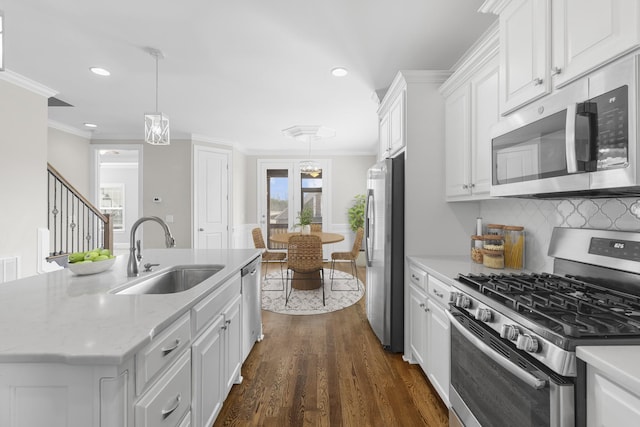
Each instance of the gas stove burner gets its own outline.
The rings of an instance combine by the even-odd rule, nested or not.
[[[640,297],[567,277],[544,273],[523,273],[521,274],[460,275],[458,280],[478,292],[486,296],[495,303],[496,307],[504,306],[517,312],[529,320],[562,336],[578,338],[583,337],[640,336]]]

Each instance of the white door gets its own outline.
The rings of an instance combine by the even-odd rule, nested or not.
[[[229,233],[228,229],[229,213],[229,159],[230,155],[228,151],[199,146],[194,146],[194,235],[193,240],[195,249],[225,249],[229,247]]]

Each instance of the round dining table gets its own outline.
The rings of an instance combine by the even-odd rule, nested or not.
[[[321,284],[319,272],[309,273],[294,273],[292,283],[292,287],[302,290],[310,290],[319,288]],[[320,237],[322,244],[336,243],[344,240],[344,236],[338,233],[318,232],[310,232],[311,235],[315,235]],[[271,242],[283,244],[287,244],[290,237],[296,235],[300,235],[300,232],[288,232],[286,233],[281,233],[275,234],[270,237]]]

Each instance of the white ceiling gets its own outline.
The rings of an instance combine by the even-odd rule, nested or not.
[[[142,49],[149,46],[161,50],[166,57],[159,62],[159,110],[170,116],[172,140],[195,137],[230,142],[250,153],[306,151],[308,146],[284,137],[280,130],[296,125],[321,125],[336,129],[336,137],[312,144],[313,153],[376,153],[377,136],[377,105],[372,99],[375,92],[383,93],[399,69],[449,70],[496,18],[476,12],[483,0],[115,0],[105,1],[75,0],[0,0],[0,8],[5,14],[5,68],[58,91],[56,97],[74,106],[49,108],[50,119],[81,130],[86,121],[100,126],[93,133],[93,139],[143,139],[143,114],[155,110],[155,59]],[[90,66],[101,66],[111,71],[111,77],[99,77],[89,72]],[[334,78],[329,71],[339,65],[350,70],[347,77]]]

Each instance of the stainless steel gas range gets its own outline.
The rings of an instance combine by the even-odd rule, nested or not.
[[[585,424],[584,371],[577,362],[575,350],[578,345],[640,345],[640,233],[588,229],[554,228],[548,254],[554,258],[554,273],[493,274],[489,275],[460,274],[456,282],[449,314],[451,325],[451,383],[450,396],[452,407],[450,425],[479,426],[580,426]]]

